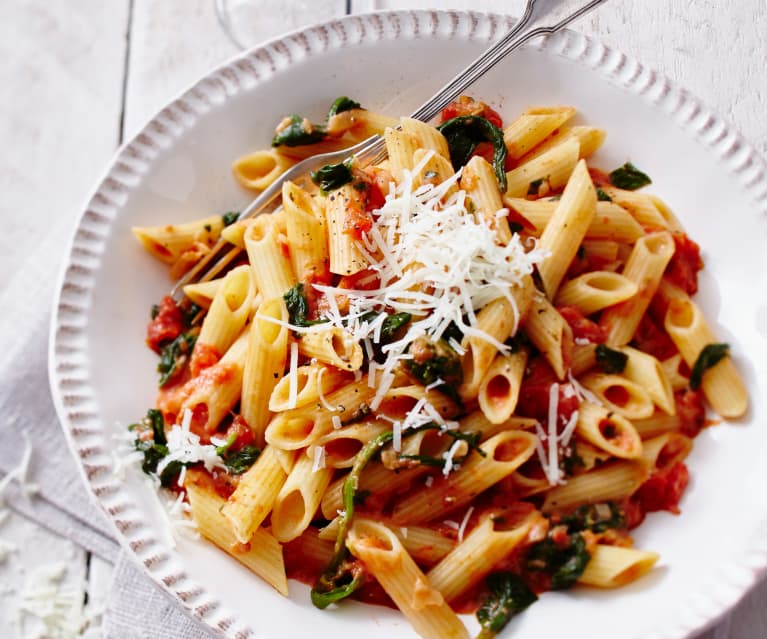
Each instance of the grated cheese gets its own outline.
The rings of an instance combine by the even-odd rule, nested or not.
[[[73,639],[85,636],[89,629],[95,629],[101,613],[85,609],[85,585],[83,581],[69,585],[63,583],[67,568],[65,563],[58,562],[39,567],[28,574],[15,602],[14,620],[19,636],[28,637],[43,637],[47,639]]]
[[[316,446],[314,449],[313,459],[312,472],[316,472],[320,470],[325,468],[326,462],[326,452],[324,446]]]
[[[183,415],[181,425],[175,424],[167,434],[167,442],[168,454],[158,463],[157,472],[158,477],[171,462],[176,461],[185,464],[202,462],[207,470],[211,471],[215,468],[225,469],[226,467],[221,458],[216,451],[216,446],[209,444],[200,444],[200,436],[190,431],[192,416],[192,410],[186,409]]]
[[[326,370],[325,366],[321,366],[317,378],[317,387],[318,397],[321,403],[327,411],[334,412],[338,411],[338,407],[334,406],[328,402],[324,393],[322,385],[322,377]]]
[[[297,374],[298,360],[298,346],[296,342],[292,340],[290,350],[289,385],[288,408],[295,408],[297,401],[298,373]]]
[[[469,520],[474,510],[474,506],[468,508],[459,527],[458,532],[458,541],[459,543],[463,541],[464,537],[465,530]]]

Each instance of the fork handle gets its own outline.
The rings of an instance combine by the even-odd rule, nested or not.
[[[428,121],[435,117],[451,102],[510,53],[537,36],[555,33],[606,0],[592,0],[582,5],[573,12],[561,14],[574,4],[573,0],[527,0],[524,13],[512,29],[504,35],[501,39],[472,62],[460,73],[444,86],[429,100],[412,114],[412,118],[424,121]],[[558,21],[552,24],[552,17],[563,15]]]

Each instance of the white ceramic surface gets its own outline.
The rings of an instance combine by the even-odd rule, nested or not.
[[[184,541],[173,549],[151,493],[138,473],[121,480],[114,474],[113,433],[145,412],[155,395],[155,356],[142,345],[148,310],[170,287],[165,270],[146,255],[130,234],[130,226],[176,222],[241,207],[250,197],[235,185],[229,170],[232,158],[268,143],[273,124],[288,111],[319,118],[335,96],[349,94],[369,108],[396,114],[408,113],[511,24],[507,18],[449,12],[424,11],[356,16],[299,32],[259,47],[207,76],[156,116],[136,138],[123,147],[85,207],[65,265],[52,328],[50,368],[53,391],[62,424],[92,490],[124,541],[151,576],[194,614],[226,637],[330,636],[330,632],[364,632],[370,638],[414,637],[406,622],[393,611],[351,603],[338,610],[320,612],[311,607],[306,587],[291,582],[291,597],[285,600],[220,552],[202,542]],[[629,159],[648,172],[655,181],[649,190],[662,196],[702,247],[707,267],[701,279],[700,303],[722,337],[729,342],[752,393],[752,408],[746,420],[709,429],[699,437],[689,463],[693,479],[682,503],[682,517],[654,513],[636,533],[637,546],[660,551],[663,560],[650,576],[615,593],[583,589],[546,595],[506,629],[503,636],[529,637],[558,636],[563,631],[574,637],[682,638],[706,626],[734,604],[767,565],[767,477],[762,398],[767,372],[767,297],[764,284],[767,199],[767,170],[762,160],[739,135],[695,99],[643,65],[570,31],[518,53],[480,81],[471,93],[493,103],[507,119],[531,104],[573,104],[583,121],[605,127],[609,138],[592,163],[609,169]]]

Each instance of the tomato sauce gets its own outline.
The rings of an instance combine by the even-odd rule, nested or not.
[[[587,340],[591,343],[604,343],[607,337],[605,329],[586,317],[577,307],[571,306],[556,307],[559,312],[571,328],[575,340]]]
[[[502,117],[497,112],[485,103],[464,95],[447,105],[440,114],[440,123],[457,117],[470,115],[483,117],[497,127],[503,129]]]
[[[699,245],[683,233],[673,233],[675,251],[667,267],[664,275],[674,284],[682,289],[689,295],[695,294],[698,289],[698,272],[703,268],[704,264],[701,258]]]
[[[156,316],[150,322],[147,327],[146,343],[153,350],[158,353],[164,345],[176,339],[184,330],[184,324],[182,314],[174,299],[170,296],[165,296],[160,302]]]
[[[214,365],[220,360],[221,356],[218,350],[212,345],[196,342],[192,355],[189,366],[192,377],[196,377],[204,370]]]

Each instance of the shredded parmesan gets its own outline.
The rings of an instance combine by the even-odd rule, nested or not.
[[[291,342],[290,351],[289,384],[288,408],[295,408],[297,401],[298,373],[297,375],[298,359],[298,344],[294,341]]]
[[[313,459],[312,472],[316,472],[320,470],[325,468],[326,462],[326,452],[324,446],[316,446],[314,449]]]
[[[186,464],[202,462],[207,470],[211,471],[215,468],[225,469],[226,467],[216,450],[216,446],[209,444],[201,444],[199,436],[191,431],[192,410],[185,409],[181,425],[175,424],[167,434],[167,446],[169,453],[157,464],[157,476],[161,475],[163,471],[171,462],[175,461]]]
[[[458,530],[458,541],[459,543],[463,541],[464,537],[465,530],[469,520],[474,510],[474,506],[468,508],[463,518]]]
[[[14,621],[21,637],[43,637],[47,639],[73,639],[84,636],[88,629],[97,625],[100,614],[85,609],[85,584],[81,581],[74,584],[65,584],[64,579],[67,568],[65,563],[59,562],[38,567],[28,575],[17,597]]]
[[[30,460],[31,462],[32,446],[28,434],[24,431],[22,434],[24,441],[24,450],[20,461],[18,465],[12,469],[4,476],[0,480],[0,507],[3,503],[2,495],[10,484],[15,482],[19,487],[26,498],[34,495],[38,492],[39,488],[36,484],[30,482],[28,478]]]
[[[317,378],[317,387],[318,397],[325,409],[331,412],[335,412],[338,411],[338,407],[331,404],[327,400],[323,390],[322,383],[322,377],[326,370],[325,366],[321,366]]]

